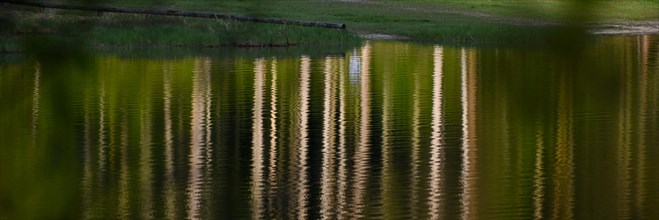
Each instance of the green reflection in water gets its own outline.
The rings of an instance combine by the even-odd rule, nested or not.
[[[657,36],[602,37],[590,41],[579,54],[564,58],[542,49],[480,48],[458,48],[390,42],[372,42],[343,54],[249,58],[234,56],[163,59],[98,55],[83,65],[61,65],[31,60],[0,66],[1,126],[0,217],[33,219],[68,218],[176,219],[187,218],[340,218],[375,217],[398,218],[610,218],[631,219],[659,217],[653,205],[659,201],[658,148],[659,40]]]

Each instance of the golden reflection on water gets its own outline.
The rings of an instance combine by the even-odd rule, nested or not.
[[[347,190],[348,192],[348,176],[347,165],[348,159],[346,145],[347,134],[347,111],[346,107],[347,103],[346,99],[346,87],[345,82],[346,80],[344,66],[344,62],[339,62],[339,77],[338,81],[339,87],[339,128],[338,158],[339,162],[338,171],[337,192],[338,190],[337,212],[336,214],[339,219],[346,219],[347,215],[349,214],[348,209],[349,208]]]
[[[571,218],[598,216],[579,209],[581,203],[612,198],[616,200],[589,204],[621,219],[640,219],[657,217],[650,209],[656,200],[656,153],[651,146],[656,145],[657,117],[657,47],[649,37],[635,37],[622,48],[619,62],[627,64],[615,66],[619,84],[609,105],[593,113],[586,110],[599,107],[582,91],[570,68],[557,67],[556,75],[545,89],[550,104],[539,104],[541,114],[526,118],[515,112],[514,81],[501,82],[488,75],[489,71],[508,71],[503,61],[493,66],[482,66],[494,53],[488,50],[418,46],[423,62],[408,66],[403,54],[378,54],[391,51],[398,43],[369,42],[355,51],[355,56],[305,56],[293,58],[258,58],[243,62],[205,58],[159,61],[155,72],[138,80],[123,80],[122,72],[127,64],[139,66],[143,60],[131,61],[109,58],[104,67],[110,69],[82,93],[80,116],[80,172],[82,219],[102,218],[110,213],[121,219],[201,219],[225,216],[213,212],[225,205],[254,219],[285,218],[353,219],[358,218],[452,218],[473,219],[492,217]],[[46,129],[42,128],[49,117],[41,67],[37,64],[28,80],[25,119],[26,146],[37,146]],[[128,81],[138,81],[135,97],[116,91]],[[613,168],[615,172],[591,173],[592,160]],[[399,66],[415,69],[407,82],[401,82]],[[581,181],[591,184],[603,180],[610,181],[585,193]],[[592,135],[600,131],[588,126],[602,122],[607,137]],[[611,161],[590,157],[589,147]],[[227,74],[231,69],[248,70],[248,74]],[[235,94],[247,96],[246,102],[235,101]],[[215,89],[215,85],[237,86],[226,90]],[[226,136],[223,129],[235,130],[236,136]],[[508,56],[513,52],[501,50],[495,56]],[[220,110],[230,119],[218,121]],[[353,60],[358,62],[358,72],[351,69]],[[403,199],[410,199],[410,204],[400,204]],[[227,139],[228,146],[215,139]],[[582,146],[596,142],[600,146]]]
[[[211,124],[210,121],[210,110],[211,102],[210,95],[211,91],[210,82],[210,70],[211,62],[209,58],[203,60],[199,59],[195,60],[192,83],[190,125],[190,155],[189,157],[190,173],[187,190],[188,219],[197,219],[202,218],[201,211],[204,199],[208,194],[204,193],[204,188],[212,178],[209,176],[212,158],[208,156],[211,150],[210,133]]]
[[[657,87],[650,87],[648,83],[653,82],[649,72],[650,66],[650,45],[648,36],[637,36],[634,42],[629,42],[636,47],[629,47],[625,49],[624,57],[626,62],[636,62],[640,65],[621,65],[621,79],[623,83],[619,98],[622,106],[618,113],[618,140],[616,152],[616,185],[617,219],[639,219],[646,218],[636,210],[644,210],[647,202],[645,185],[646,181],[646,158],[648,153],[646,143],[646,136],[649,131],[645,131],[650,127],[645,123],[649,118],[647,113],[653,113],[652,109],[656,108],[656,104],[652,104],[652,94],[649,90]]]
[[[572,119],[573,115],[570,103],[572,103],[571,96],[572,96],[571,89],[567,84],[569,80],[561,80],[559,91],[559,97],[557,117],[556,154],[555,163],[553,164],[554,168],[553,184],[554,188],[553,203],[552,218],[571,219],[574,217],[573,209],[574,203],[574,170],[573,136],[573,124]]]
[[[299,137],[298,160],[298,191],[297,206],[298,208],[297,219],[306,219],[308,214],[308,181],[308,153],[309,149],[308,142],[309,99],[310,97],[310,68],[311,62],[310,58],[306,56],[302,56],[300,60],[300,108],[299,131],[300,139]]]
[[[393,135],[391,120],[394,119],[392,108],[393,108],[392,101],[392,87],[394,82],[391,75],[393,74],[391,70],[385,70],[382,74],[383,79],[382,84],[382,108],[381,106],[382,115],[380,120],[382,124],[382,131],[381,136],[382,142],[381,146],[382,162],[382,169],[380,174],[382,190],[382,200],[383,212],[386,212],[390,210],[396,210],[393,206],[395,198],[392,185],[395,183],[392,176],[392,164],[393,162],[391,152],[391,148],[394,147],[391,140]],[[360,128],[364,129],[362,124]]]
[[[333,70],[335,61],[330,57],[326,57],[325,60],[324,78],[323,119],[323,140],[322,153],[323,157],[322,166],[321,205],[321,210],[320,210],[322,219],[332,219],[332,213],[336,212],[334,198],[336,194],[333,192],[335,187],[335,155],[336,153],[334,148],[336,136],[335,130],[336,112],[336,75]]]
[[[253,219],[261,219],[264,208],[262,202],[262,198],[264,183],[264,177],[263,173],[264,167],[264,142],[263,138],[264,134],[263,129],[263,99],[264,83],[265,61],[262,59],[258,59],[254,61],[254,94],[253,98],[254,104],[253,103],[252,142],[252,178],[251,180],[252,184],[251,188],[252,194],[251,196],[252,200],[252,208],[254,211]]]
[[[98,124],[99,130],[98,132],[99,136],[98,141],[99,151],[98,149],[99,176],[104,176],[103,174],[105,173],[107,164],[107,150],[108,146],[106,144],[106,131],[105,124],[106,126],[105,105],[106,107],[105,101],[106,97],[105,86],[104,80],[100,78],[98,88],[99,88],[98,103],[99,120]]]
[[[534,209],[533,215],[534,219],[543,219],[543,204],[545,196],[545,188],[544,184],[545,178],[545,172],[543,167],[544,161],[544,146],[542,130],[538,129],[538,133],[536,136],[536,142],[535,163],[533,181],[533,211]]]
[[[419,216],[421,212],[420,210],[422,207],[420,203],[423,201],[420,194],[422,194],[421,189],[421,180],[419,168],[420,166],[420,147],[421,143],[420,136],[420,120],[419,122],[420,114],[420,85],[420,74],[414,74],[414,85],[412,105],[413,106],[412,121],[412,141],[411,145],[412,150],[411,155],[412,153],[411,166],[411,202],[410,206],[411,210],[413,216]]]
[[[411,161],[410,165],[411,169],[411,182],[410,186],[411,188],[410,197],[411,201],[410,206],[411,212],[413,216],[420,216],[424,210],[421,210],[425,207],[423,195],[426,186],[422,186],[424,180],[421,175],[420,167],[422,162],[420,152],[421,154],[421,124],[420,120],[421,114],[421,103],[420,90],[421,88],[420,83],[421,74],[414,74],[414,89],[412,95],[412,126]]]
[[[92,219],[93,217],[92,210],[94,209],[93,194],[93,190],[92,190],[94,178],[93,173],[94,172],[92,163],[93,159],[92,138],[92,134],[91,125],[92,127],[91,114],[92,116],[91,110],[90,91],[86,89],[85,94],[84,119],[84,129],[83,152],[84,156],[83,163],[82,188],[83,192],[82,197],[82,207],[84,207],[82,218],[85,219]]]
[[[355,161],[355,183],[353,195],[355,200],[352,204],[353,209],[352,214],[356,217],[362,217],[366,201],[366,195],[367,185],[369,181],[368,177],[370,156],[369,157],[370,145],[369,141],[370,135],[370,96],[370,60],[371,46],[367,44],[362,47],[360,54],[361,58],[360,80],[359,107],[359,142],[356,149],[354,161]],[[387,148],[383,145],[383,149]],[[386,164],[384,169],[386,169]]]
[[[444,147],[442,130],[443,124],[443,106],[442,102],[443,66],[442,60],[443,58],[443,47],[435,46],[433,55],[434,59],[433,84],[432,97],[432,126],[430,155],[430,193],[428,201],[430,219],[440,219],[444,205],[443,191],[443,187],[445,183],[444,176],[442,173],[444,169]]]
[[[177,215],[177,210],[175,205],[175,200],[174,154],[173,126],[172,115],[172,76],[171,64],[165,64],[163,67],[163,102],[164,124],[164,143],[165,147],[164,151],[165,169],[164,173],[165,178],[164,187],[164,207],[166,215],[165,216],[166,219],[174,219]]]
[[[618,219],[628,219],[630,212],[629,208],[630,200],[630,179],[631,177],[629,171],[631,159],[631,150],[633,138],[631,133],[632,127],[632,120],[633,112],[631,112],[632,108],[632,96],[633,86],[631,69],[631,65],[625,65],[621,71],[622,73],[621,79],[624,84],[621,88],[622,90],[620,97],[623,107],[619,112],[619,123],[618,133],[620,136],[618,139],[617,165],[616,169],[618,178],[616,183],[617,187],[617,201],[622,205],[619,205],[617,216]],[[632,51],[626,51],[626,58],[628,61],[632,59],[631,55]]]
[[[278,94],[277,71],[277,60],[273,57],[271,64],[271,84],[270,91],[271,95],[270,100],[270,131],[269,138],[270,136],[268,175],[268,182],[270,186],[268,189],[268,212],[276,212],[273,202],[277,200],[277,191],[278,187],[277,185],[278,181],[277,174],[279,170],[277,165],[278,160],[277,156],[278,152],[278,141],[277,116],[278,112],[277,107],[278,101],[277,92]]]
[[[637,40],[640,45],[637,47],[640,53],[639,57],[641,62],[640,67],[641,67],[640,76],[638,80],[639,100],[638,127],[643,131],[637,133],[638,135],[637,139],[639,140],[637,158],[634,159],[638,162],[634,168],[637,172],[635,173],[636,177],[635,196],[637,197],[635,204],[631,204],[634,210],[644,210],[646,201],[645,179],[646,165],[646,157],[647,152],[646,145],[646,133],[651,131],[646,123],[648,119],[648,113],[652,113],[651,109],[657,104],[651,104],[652,99],[651,94],[657,94],[658,90],[653,93],[649,92],[649,88],[657,88],[655,87],[649,87],[647,82],[652,82],[649,70],[650,52],[650,42],[649,36],[638,36]],[[645,216],[632,216],[636,218],[645,218]],[[657,62],[657,66],[659,66],[659,59],[655,58]],[[659,50],[656,51],[659,55]],[[659,74],[653,74],[656,76]]]
[[[461,49],[461,92],[462,116],[462,171],[461,176],[462,192],[461,196],[462,214],[462,219],[475,219],[478,215],[477,211],[478,203],[477,192],[478,188],[477,165],[477,148],[476,144],[477,134],[476,135],[477,127],[476,103],[477,79],[474,64],[469,62],[475,60],[474,52]]]
[[[140,173],[140,179],[139,179],[141,198],[141,218],[146,219],[153,219],[153,209],[152,196],[153,198],[152,183],[153,176],[152,167],[152,127],[153,123],[152,119],[151,106],[150,100],[145,97],[151,97],[150,91],[145,91],[146,95],[143,98],[140,111],[140,141],[139,145],[140,151],[139,165]]]

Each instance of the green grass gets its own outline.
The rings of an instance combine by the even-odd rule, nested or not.
[[[537,19],[560,20],[572,16],[571,12],[575,11],[580,12],[589,11],[590,15],[589,20],[603,22],[621,20],[659,20],[659,0],[591,0],[587,1],[561,0],[496,0],[498,1],[484,0],[454,1],[440,1],[420,0],[418,1],[413,1],[417,4],[428,4],[453,7],[454,8],[497,15]]]
[[[51,35],[76,37],[93,47],[106,48],[126,47],[131,48],[186,47],[214,47],[225,46],[262,47],[324,44],[325,45],[348,44],[355,44],[362,41],[355,33],[343,30],[312,27],[244,22],[213,19],[106,13],[99,16],[95,13],[60,10],[47,10],[42,12],[28,8],[20,8],[23,10],[0,10],[0,17],[10,18],[0,31],[0,46],[4,52],[16,50],[23,36],[38,36]]]
[[[341,2],[337,1],[307,1],[285,0],[268,1],[262,0],[245,1],[229,0],[220,1],[210,0],[184,1],[163,1],[157,7],[197,11],[208,11],[294,19],[345,23],[350,31],[388,34],[405,36],[416,41],[471,43],[476,42],[492,42],[499,43],[536,41],[552,34],[557,28],[539,21],[559,21],[579,19],[583,22],[605,22],[659,20],[659,0],[592,0],[585,3],[581,0],[445,0],[394,0]],[[108,5],[122,5],[136,7],[154,7],[151,1],[112,0]]]
[[[216,20],[152,16],[107,14],[99,17],[92,13],[57,10],[48,10],[44,13],[24,7],[0,10],[0,17],[11,18],[20,13],[12,22],[14,31],[42,33],[61,32],[86,35],[93,45],[108,47],[148,47],[181,46],[207,47],[227,45],[252,46],[278,46],[359,41],[354,33],[376,33],[405,36],[415,41],[422,41],[446,43],[504,43],[545,42],[547,36],[555,35],[556,25],[550,25],[546,21],[554,22],[558,21],[601,22],[606,23],[624,21],[659,21],[659,0],[592,0],[587,2],[560,0],[451,0],[447,1],[431,0],[408,0],[360,1],[342,2],[338,1],[260,0],[194,0],[188,1],[174,0],[146,1],[110,0],[100,1],[101,5],[142,8],[153,8],[211,12],[316,21],[346,23],[349,31],[279,25]]]
[[[141,47],[164,47],[168,46],[183,47],[205,47],[230,46],[258,47],[267,46],[286,46],[310,44],[337,44],[360,41],[358,37],[351,33],[339,30],[330,30],[319,28],[309,28],[281,25],[258,24],[239,22],[225,22],[209,23],[200,21],[184,24],[170,23],[164,24],[129,26],[98,26],[91,29],[88,34],[93,44],[103,47],[116,47],[120,46]]]

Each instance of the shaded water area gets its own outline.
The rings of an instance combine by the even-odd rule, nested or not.
[[[659,36],[618,36],[593,38],[579,51],[568,54],[546,48],[475,48],[372,41],[341,54],[252,57],[246,56],[186,56],[165,59],[99,54],[89,58],[84,65],[50,63],[29,59],[0,66],[1,130],[0,217],[23,218],[213,219],[217,218],[292,219],[418,218],[471,219],[514,219],[567,218],[594,219],[659,219],[659,182]]]

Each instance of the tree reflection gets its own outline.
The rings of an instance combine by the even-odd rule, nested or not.
[[[575,25],[548,37],[554,52],[541,49],[432,47],[389,42],[370,42],[354,51],[355,57],[293,55],[279,58],[186,58],[167,60],[120,58],[110,55],[92,56],[79,41],[68,39],[26,40],[27,62],[3,66],[0,72],[2,162],[0,170],[2,217],[31,219],[76,218],[212,218],[227,213],[233,217],[276,218],[308,218],[319,215],[323,218],[401,217],[524,218],[657,218],[652,202],[659,196],[652,186],[657,185],[656,156],[658,113],[657,36],[618,37],[594,40],[583,36],[583,23],[589,21],[588,12],[571,18]],[[573,5],[574,15],[591,9],[594,0]],[[351,71],[352,62],[359,62],[359,71]],[[517,207],[513,213],[495,209]],[[322,83],[313,83],[317,75],[322,75]]]

